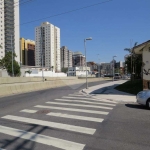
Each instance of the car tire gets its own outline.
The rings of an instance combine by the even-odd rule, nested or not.
[[[146,106],[149,110],[150,108],[150,98],[149,98],[146,103]]]

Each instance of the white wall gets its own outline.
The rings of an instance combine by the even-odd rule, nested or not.
[[[50,71],[43,71],[44,73],[44,77],[67,77],[67,74],[63,73],[57,73]],[[32,71],[31,74],[26,73],[25,76],[26,77],[42,77],[42,71],[37,69],[27,69]]]

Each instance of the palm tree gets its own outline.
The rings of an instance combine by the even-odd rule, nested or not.
[[[133,53],[133,48],[125,48],[124,50],[129,52],[130,54]],[[135,42],[134,45],[134,47],[138,45],[136,44],[139,42]]]
[[[134,59],[133,59],[135,55],[134,54],[133,48],[125,48],[124,50],[129,52],[129,56],[131,57],[131,75],[132,73],[132,65],[133,67],[133,75],[134,73]],[[134,45],[134,47],[138,45],[136,44],[139,42],[135,42]],[[132,57],[133,57],[133,58],[132,59]]]
[[[51,66],[52,71],[53,73],[54,66]]]

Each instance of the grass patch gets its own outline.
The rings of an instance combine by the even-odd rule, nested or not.
[[[116,87],[115,89],[119,91],[126,92],[126,93],[135,94],[135,95],[139,92],[143,90],[143,84],[142,80],[135,80],[133,81],[128,81]]]

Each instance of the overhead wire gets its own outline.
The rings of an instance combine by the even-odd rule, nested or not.
[[[91,7],[92,7],[102,4],[107,3],[112,1],[114,0],[108,0],[106,1],[105,1],[97,3],[90,5],[75,9],[64,12],[57,14],[42,18],[34,20],[28,22],[22,23],[19,25],[23,25],[38,21],[45,19],[46,19],[59,16],[70,13],[84,9]]]
[[[36,0],[28,0],[26,1],[21,1],[21,4],[19,1],[14,3],[14,8],[17,6],[24,4],[34,1]],[[0,12],[1,12],[5,11],[3,9],[6,7],[0,7],[2,10],[0,10]],[[4,2],[5,1],[1,2],[0,4]],[[18,4],[19,5],[17,5],[17,4]]]

